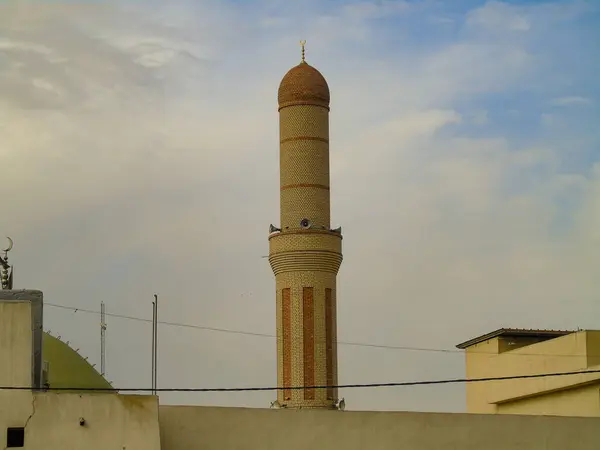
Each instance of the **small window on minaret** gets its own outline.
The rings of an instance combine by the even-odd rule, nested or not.
[[[7,428],[7,439],[6,448],[24,448],[24,428],[20,427],[21,428]]]

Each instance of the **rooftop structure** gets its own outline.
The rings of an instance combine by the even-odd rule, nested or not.
[[[468,412],[475,413],[586,416],[600,417],[600,331],[590,330],[548,330],[503,328],[458,344],[458,348],[465,350],[467,378],[493,378],[571,372],[583,372],[575,375],[551,376],[468,383],[466,387]]]

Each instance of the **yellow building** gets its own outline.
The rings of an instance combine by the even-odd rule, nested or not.
[[[547,415],[600,417],[600,331],[583,330],[578,331],[531,330],[527,329],[501,329],[459,344],[457,348],[465,350],[466,366],[466,376],[471,379],[482,378],[509,377],[520,375],[536,375],[548,373],[599,371],[594,373],[547,377],[518,378],[507,380],[468,383],[466,388],[467,396],[467,409],[468,413]]]

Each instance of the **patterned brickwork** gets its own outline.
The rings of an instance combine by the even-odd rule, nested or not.
[[[278,387],[283,387],[283,372],[284,360],[283,356],[284,352],[283,343],[284,338],[283,333],[283,296],[281,290],[277,288],[276,293],[276,335],[277,367],[277,377]],[[278,390],[277,397],[280,402],[283,400],[284,391]]]
[[[269,256],[269,258],[272,269],[275,275],[287,272],[302,271],[311,271],[328,272],[336,275],[342,262],[342,254],[325,251],[297,251],[295,252],[287,252]]]
[[[307,184],[329,186],[329,158],[328,143],[321,141],[328,139],[328,112],[322,108],[311,106],[293,106],[280,111],[280,187],[296,184]],[[283,230],[299,228],[301,220],[306,219],[310,220],[315,227],[330,228],[330,196],[329,191],[318,187],[305,187],[301,189],[281,189],[280,198],[280,208],[281,214],[280,223]]]
[[[288,72],[279,89],[280,114],[280,185],[281,231],[269,237],[269,260],[276,279],[277,301],[277,335],[278,385],[282,387],[321,386],[337,384],[336,276],[342,262],[341,235],[330,231],[329,107],[329,91],[325,81],[318,71],[304,63]],[[336,389],[284,389],[278,392],[278,402],[289,408],[334,408],[337,397]],[[302,229],[301,222],[305,218],[311,222],[310,229]]]
[[[278,233],[270,238],[269,262],[275,275],[296,270],[301,271],[317,271],[328,272],[336,274],[339,270],[342,261],[341,246],[341,236],[331,232],[301,232],[299,233]]]
[[[276,276],[276,288],[279,295],[283,300],[285,289],[289,289],[290,296],[291,358],[291,374],[292,386],[305,386],[305,327],[304,302],[305,296],[304,287],[308,287],[312,282],[313,300],[313,317],[314,327],[313,331],[314,349],[314,385],[323,386],[327,385],[326,303],[327,288],[333,292],[332,298],[334,298],[336,278],[335,274],[310,271],[301,272],[297,271],[284,273]],[[303,390],[291,390],[291,400],[285,400],[285,394],[281,390],[278,398],[281,404],[289,407],[318,408],[332,408],[335,400],[327,399],[327,389],[315,389],[314,400],[308,400],[304,398]],[[284,322],[278,322],[277,336],[283,335]],[[280,379],[279,385],[283,387],[283,368],[279,368]],[[337,382],[337,369],[332,370],[335,382]],[[282,301],[277,303],[283,307],[286,302]],[[330,319],[335,327],[335,316]],[[283,360],[283,354],[277,358]],[[286,316],[282,311],[281,316]]]
[[[281,226],[283,230],[296,229],[301,229],[301,221],[308,218],[315,227],[330,229],[330,218],[329,203],[330,195],[329,191],[317,188],[306,188],[304,189],[294,189],[284,190],[280,192],[281,204]]]
[[[283,144],[292,141],[308,141],[312,140],[319,141],[329,144],[329,140],[324,138],[311,136],[294,136],[296,137],[285,138],[287,139],[280,140],[280,144]]]
[[[314,188],[326,190],[328,191],[330,189],[329,186],[322,185],[316,184],[303,183],[299,183],[297,184],[293,184],[281,186],[280,190],[282,191],[288,189],[309,188]]]
[[[303,287],[303,365],[304,375],[304,386],[315,386],[315,356],[314,333],[314,314],[313,291],[313,287]],[[304,400],[315,400],[315,389],[309,388],[304,390]]]
[[[290,141],[281,145],[280,156],[280,164],[281,168],[280,179],[280,185],[283,186],[292,184],[307,183],[318,184],[329,186],[330,179],[329,166],[329,155],[328,144],[319,141],[299,140],[297,141]]]
[[[293,386],[292,375],[292,353],[293,349],[292,322],[292,306],[291,301],[290,288],[284,288],[281,290],[282,294],[282,319],[281,332],[283,339],[283,353],[282,357],[283,365],[283,380],[282,387],[289,387]],[[284,400],[291,399],[292,393],[291,389],[284,389],[283,394]]]
[[[328,109],[307,105],[286,108],[280,111],[280,142],[292,138],[303,136],[318,137],[329,141],[329,114]]]
[[[342,236],[338,234],[326,231],[316,230],[296,230],[292,232],[283,232],[271,235],[269,238],[270,254],[274,254],[287,251],[306,250],[326,250],[341,253],[341,246]]]
[[[333,318],[332,290],[329,288],[325,288],[325,313],[326,335],[326,372],[327,398],[329,400],[335,400],[333,386],[334,384],[333,349],[333,335],[332,330],[335,325]]]
[[[333,380],[333,385],[337,385],[339,380],[338,379],[338,349],[337,338],[338,340],[337,331],[337,291],[334,287],[331,292],[331,322],[327,329],[331,332],[332,361],[330,366]],[[338,401],[338,389],[334,387],[332,394],[334,400]]]

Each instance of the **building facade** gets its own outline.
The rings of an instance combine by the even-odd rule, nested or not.
[[[269,247],[269,261],[276,279],[277,378],[279,388],[277,403],[283,408],[336,408],[338,397],[336,386],[338,378],[337,368],[336,279],[342,260],[341,241],[341,229],[331,229],[330,210],[329,137],[329,109],[330,95],[327,83],[319,71],[305,62],[304,53],[300,64],[290,69],[281,81],[278,92],[280,135],[280,228],[270,226]],[[321,389],[297,389],[304,386],[328,386]]]
[[[370,412],[303,410],[286,410],[158,405],[158,397],[143,395],[121,395],[112,391],[88,392],[92,388],[103,389],[108,384],[98,380],[99,374],[92,375],[92,367],[81,370],[80,362],[72,362],[73,353],[54,349],[46,354],[41,331],[42,294],[38,291],[0,291],[0,427],[0,443],[3,449],[19,448],[29,450],[234,450],[253,450],[258,448],[315,449],[336,449],[341,447],[350,450],[378,449],[433,450],[448,448],[467,450],[514,450],[526,448],[530,450],[597,450],[600,439],[600,418],[556,417],[400,412]],[[54,357],[58,351],[61,355],[50,368],[49,380],[53,370],[64,364],[75,371],[67,376],[67,370],[56,370],[48,391],[31,384],[44,382],[44,366],[35,362]],[[53,387],[68,387],[79,378],[84,380],[75,391],[52,391]]]
[[[501,329],[459,344],[458,348],[465,350],[466,378],[489,378],[571,372],[584,372],[572,375],[524,378],[468,383],[466,387],[468,413],[579,416],[600,417],[600,331],[588,330],[566,331],[517,329]]]
[[[158,421],[158,400],[155,396],[135,395],[120,395],[114,392],[108,382],[83,358],[67,345],[43,332],[43,297],[41,291],[27,290],[0,290],[0,383],[0,445],[2,449],[19,448],[30,450],[107,449],[160,450],[160,439]]]

